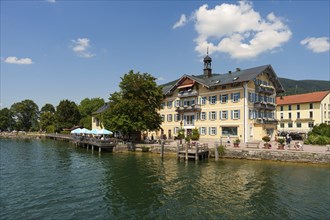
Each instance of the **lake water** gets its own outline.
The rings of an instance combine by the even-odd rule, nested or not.
[[[177,161],[175,157],[169,156],[162,161],[158,155],[146,153],[103,153],[79,148],[67,143],[48,140],[0,140],[0,219],[330,219],[330,170],[328,165],[319,165],[236,160],[224,160],[216,162],[209,160],[194,162]]]

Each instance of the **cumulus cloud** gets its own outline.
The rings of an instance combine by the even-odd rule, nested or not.
[[[187,19],[185,14],[182,14],[179,20],[180,21],[178,21],[174,24],[172,28],[175,29],[179,27],[180,27],[184,26],[187,22]]]
[[[28,58],[20,58],[20,59],[16,57],[12,56],[8,57],[5,59],[4,60],[5,63],[14,64],[24,65],[28,65],[33,64],[33,63],[32,59]]]
[[[227,53],[234,59],[249,59],[254,58],[263,53],[269,51],[271,52],[279,48],[290,39],[292,34],[288,26],[284,24],[283,19],[278,17],[272,12],[268,14],[265,18],[261,17],[260,13],[255,11],[251,2],[245,1],[239,1],[238,4],[230,4],[224,3],[209,9],[207,4],[202,6],[194,12],[193,19],[198,36],[195,40],[196,44],[195,50],[201,55],[205,55],[208,46],[210,54],[217,52]]]
[[[73,45],[72,49],[75,53],[77,55],[80,57],[86,58],[90,58],[96,55],[94,54],[93,54],[88,50],[90,47],[90,43],[89,45],[90,40],[87,38],[79,38],[76,40],[72,40],[73,44],[74,42],[74,47]]]
[[[313,51],[315,53],[319,53],[326,52],[330,50],[330,47],[329,38],[325,37],[316,38],[312,37],[308,37],[301,41],[300,40],[300,44],[304,46],[308,49]]]

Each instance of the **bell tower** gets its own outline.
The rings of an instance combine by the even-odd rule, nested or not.
[[[208,57],[208,47],[207,50],[207,54],[204,58],[204,70],[203,68],[204,73],[204,77],[208,78],[212,76],[212,72],[211,65],[212,59],[209,55]]]

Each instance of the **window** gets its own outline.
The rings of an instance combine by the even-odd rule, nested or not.
[[[231,115],[232,115],[232,119],[239,119],[240,117],[240,110],[232,110]]]
[[[309,113],[309,118],[313,118],[313,112],[311,110]]]
[[[326,111],[324,111],[324,118],[326,118]]]
[[[292,110],[292,106],[290,105],[288,105],[288,110]]]
[[[237,134],[238,127],[222,127],[222,135],[228,136],[229,135],[233,136],[237,136],[238,132]]]
[[[313,109],[313,103],[310,103],[309,106],[310,109]]]
[[[170,122],[172,121],[172,114],[168,114],[167,117],[167,121]]]
[[[292,128],[293,127],[293,123],[291,122],[288,123],[288,128]]]
[[[227,103],[228,99],[228,94],[224,94],[220,96],[220,102],[223,103]]]
[[[215,127],[210,127],[209,130],[210,128],[209,134],[212,135],[216,135],[217,133],[217,128]]]
[[[210,104],[216,104],[216,97],[218,96],[210,96],[209,99]]]
[[[200,130],[200,135],[206,135],[206,127],[201,127]]]
[[[179,128],[180,127],[174,127],[174,134],[178,134]]]
[[[165,102],[162,102],[161,105],[162,110],[165,106]]]
[[[300,112],[297,112],[297,119],[300,119]]]
[[[216,120],[216,113],[217,112],[213,111],[211,112],[210,113],[210,118],[209,116],[210,120]]]
[[[301,122],[297,122],[296,125],[297,128],[301,128]]]
[[[280,128],[284,128],[284,123],[280,123]]]
[[[313,128],[314,126],[314,122],[308,122],[308,126],[309,128]]]
[[[324,108],[326,111],[326,103],[324,103]]]
[[[221,111],[220,114],[220,118],[223,119],[228,119],[228,111]]]
[[[296,107],[298,111],[299,109],[300,111],[300,105],[298,103]]]
[[[239,102],[240,97],[240,93],[239,92],[237,93],[232,93],[231,96],[232,102]]]
[[[291,119],[292,118],[292,114],[290,113],[288,113],[288,118]]]
[[[283,106],[280,106],[280,111],[283,111]]]
[[[174,119],[176,121],[180,121],[181,119],[180,118],[180,114],[175,114]]]
[[[162,121],[164,122],[165,120],[165,115],[163,113],[161,116]]]
[[[200,101],[201,99],[201,105],[205,105],[206,103],[206,97],[201,97]]]
[[[201,112],[201,117],[200,115],[201,119],[202,120],[206,120],[206,112]]]
[[[167,103],[167,107],[170,108],[172,108],[172,105],[173,101],[168,101]]]
[[[188,126],[193,126],[194,124],[194,115],[186,115],[185,118],[185,125]]]
[[[175,107],[180,107],[180,100],[176,100],[175,103]]]

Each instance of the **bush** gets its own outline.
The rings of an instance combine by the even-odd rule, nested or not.
[[[199,140],[200,135],[198,129],[196,128],[192,130],[191,140],[195,140],[193,141]]]
[[[284,144],[285,140],[284,138],[278,138],[277,142],[281,144],[282,146]]]
[[[225,153],[225,146],[223,145],[221,145],[217,147],[219,155],[219,156],[223,156]]]
[[[265,142],[269,142],[270,141],[270,137],[269,136],[265,136],[261,139]]]
[[[234,140],[234,143],[239,144],[240,143],[240,139],[238,138]]]
[[[55,133],[55,126],[54,125],[50,125],[46,127],[46,132],[49,133]]]

